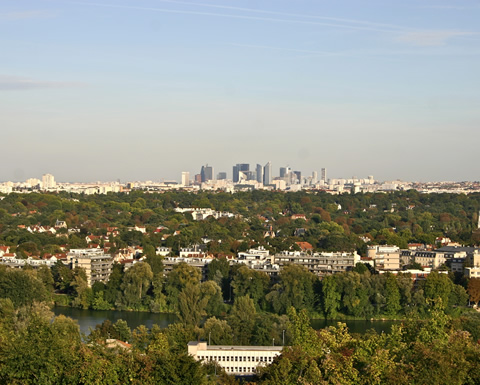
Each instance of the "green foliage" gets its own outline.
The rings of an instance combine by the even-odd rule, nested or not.
[[[21,270],[8,268],[4,266],[0,266],[0,298],[6,298],[10,299],[15,307],[18,307],[32,304],[35,301],[45,301],[49,297],[48,292],[42,281],[33,270]]]
[[[336,277],[332,275],[333,276],[327,276],[322,279],[321,283],[323,298],[323,308],[326,318],[333,319],[337,318],[338,311],[340,306],[341,294],[338,289]]]
[[[227,320],[233,331],[233,340],[235,345],[250,345],[253,333],[253,329],[256,321],[256,315],[257,317],[254,301],[248,296],[237,297],[232,308]]]
[[[291,306],[298,310],[302,309],[313,310],[314,302],[314,294],[313,285],[317,278],[302,266],[295,265],[291,264],[284,267],[279,274],[280,278],[279,283],[274,285],[271,292],[266,297],[271,303],[274,310],[277,314],[285,314]]]
[[[149,264],[147,263],[136,263],[131,268],[126,271],[121,285],[122,295],[120,298],[120,303],[127,308],[131,308],[137,310],[143,310],[149,306],[149,298],[145,295],[150,288],[153,278],[153,274]]]

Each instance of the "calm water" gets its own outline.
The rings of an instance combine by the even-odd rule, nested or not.
[[[174,314],[164,313],[130,312],[132,311],[115,311],[111,310],[105,311],[87,310],[65,307],[55,307],[53,310],[56,316],[62,314],[78,321],[81,333],[90,334],[90,329],[94,329],[96,325],[100,324],[107,319],[113,323],[120,319],[125,320],[132,330],[140,325],[144,325],[149,328],[156,324],[163,328],[167,327],[171,323],[175,322],[177,318]],[[385,332],[386,333],[390,332],[391,326],[400,322],[398,321],[335,321],[320,319],[312,320],[312,327],[318,330],[330,326],[334,326],[339,322],[346,323],[351,333],[364,333],[368,330],[373,329],[379,333]]]
[[[371,321],[363,320],[335,320],[315,319],[311,321],[311,323],[313,328],[317,330],[322,329],[326,327],[332,326],[336,326],[338,322],[346,323],[350,333],[364,333],[373,328],[378,334],[385,333],[390,333],[392,325],[397,325],[401,323],[401,321],[396,321],[388,320],[384,321],[378,320]]]
[[[177,318],[174,314],[160,313],[135,312],[131,311],[117,311],[109,310],[105,311],[97,310],[87,310],[65,307],[54,307],[53,312],[57,315],[64,315],[78,321],[81,333],[90,334],[90,329],[94,329],[96,325],[100,324],[105,320],[109,320],[113,323],[120,319],[125,320],[132,330],[140,325],[144,325],[149,328],[156,324],[163,328],[167,327],[171,323],[175,322]]]

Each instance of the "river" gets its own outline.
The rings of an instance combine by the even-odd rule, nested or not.
[[[125,320],[132,330],[141,325],[144,325],[149,328],[156,324],[163,328],[176,321],[177,317],[173,314],[169,313],[155,313],[111,310],[104,311],[96,310],[88,310],[66,307],[54,307],[53,310],[56,316],[63,314],[77,321],[81,332],[87,335],[90,333],[90,329],[94,329],[96,325],[100,324],[107,319],[113,323],[120,319]],[[397,321],[373,321],[357,320],[335,321],[320,319],[314,319],[312,322],[312,327],[317,330],[330,326],[333,326],[340,322],[346,323],[350,332],[357,333],[364,333],[368,330],[373,329],[380,333],[384,332],[388,334],[392,325],[400,323]]]

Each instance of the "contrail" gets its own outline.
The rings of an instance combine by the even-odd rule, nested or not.
[[[184,1],[176,0],[156,0],[162,2],[176,4],[222,9],[224,9],[265,14],[283,16],[295,17],[311,19],[327,20],[348,23],[357,24],[361,24],[374,27],[385,27],[401,31],[411,29],[400,26],[390,24],[376,23],[362,20],[350,19],[331,17],[312,15],[279,12],[249,8],[229,6],[212,4],[200,3],[196,3]]]
[[[355,30],[361,30],[381,32],[397,32],[394,31],[366,26],[357,26],[345,24],[320,22],[316,21],[300,20],[288,19],[272,18],[256,16],[237,15],[233,14],[192,11],[147,7],[122,5],[91,2],[75,1],[64,1],[67,3],[82,5],[86,5],[103,7],[140,10],[167,13],[207,16],[228,18],[250,20],[274,22],[296,24],[315,25],[339,28]]]

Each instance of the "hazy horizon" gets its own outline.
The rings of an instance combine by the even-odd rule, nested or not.
[[[223,171],[231,178],[233,165],[238,163],[263,164],[271,160],[274,177],[281,166],[289,166],[305,175],[327,168],[328,178],[367,178],[368,174],[379,180],[432,181],[477,181],[477,144],[480,140],[480,27],[480,5],[467,0],[456,1],[408,0],[403,2],[342,0],[337,2],[274,0],[261,1],[217,0],[202,2],[168,0],[106,1],[22,0],[0,4],[0,40],[2,44],[0,79],[0,124],[2,128],[0,180],[23,181],[50,172],[59,181],[108,181],[179,180],[182,171],[198,174],[203,164],[213,165],[215,173]]]

